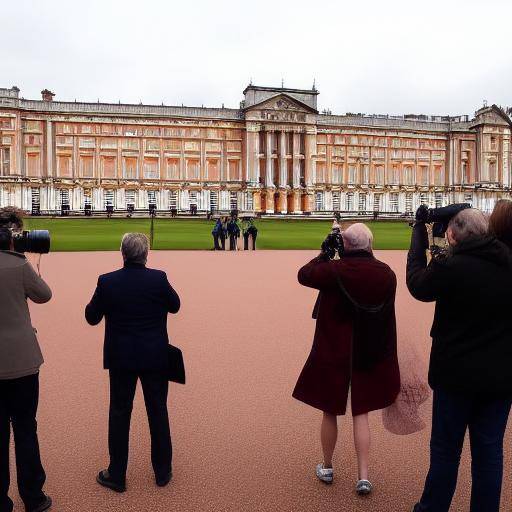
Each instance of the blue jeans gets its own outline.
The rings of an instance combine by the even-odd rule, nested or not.
[[[503,440],[512,401],[508,399],[488,397],[479,397],[453,393],[437,388],[434,392],[431,442],[430,468],[421,500],[415,507],[414,512],[448,512],[456,487],[459,463],[466,430],[469,429],[472,461],[472,473],[471,512],[499,512],[503,470]]]

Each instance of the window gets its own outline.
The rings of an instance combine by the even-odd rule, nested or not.
[[[198,180],[199,178],[199,168],[200,170],[199,160],[187,160],[187,179],[192,180]]]
[[[359,183],[362,184],[369,184],[369,166],[366,164],[364,164],[360,166],[360,179]]]
[[[159,179],[159,158],[152,158],[144,157],[144,178],[149,179]]]
[[[400,169],[398,165],[393,165],[389,173],[389,183],[394,185],[398,185],[400,180]]]
[[[495,182],[497,181],[496,168],[496,162],[494,161],[490,161],[489,164],[489,181],[491,182]]]
[[[39,188],[31,188],[31,203],[32,211],[37,211],[37,213],[40,209],[40,192]]]
[[[71,161],[71,157],[67,156],[59,155],[57,158],[57,172],[58,176],[63,177],[70,177],[72,173]]]
[[[378,166],[376,166],[375,171],[376,176],[375,179],[377,185],[384,185],[385,178],[384,177],[384,166],[380,165]]]
[[[254,208],[253,193],[251,192],[246,192],[246,206],[247,210],[253,210]]]
[[[95,139],[93,138],[79,138],[79,147],[84,148],[95,148]]]
[[[167,175],[168,179],[175,180],[179,180],[180,178],[180,163],[179,159],[167,159]]]
[[[39,176],[41,175],[40,170],[41,172],[40,165],[40,154],[38,153],[30,153],[28,154],[27,155],[27,175],[30,176]]]
[[[209,208],[212,213],[218,209],[218,199],[219,199],[217,191],[210,191],[209,204]]]
[[[435,207],[438,208],[442,207],[443,205],[443,194],[439,192],[435,193]]]
[[[123,177],[129,179],[137,179],[138,171],[138,163],[137,158],[133,157],[124,157],[123,160]]]
[[[156,191],[154,190],[148,190],[147,193],[148,205],[156,205],[157,201],[156,200]]]
[[[407,193],[405,197],[405,209],[406,213],[412,213],[413,209],[413,194],[411,193]]]
[[[359,203],[358,208],[359,212],[364,212],[366,211],[367,203],[367,194],[363,193],[360,193],[359,196]]]
[[[315,197],[315,207],[316,211],[323,211],[324,209],[324,193],[322,192],[316,192]]]
[[[471,193],[465,193],[464,196],[464,202],[469,204],[472,205],[473,201],[473,194]]]
[[[405,166],[404,169],[404,184],[407,185],[413,185],[414,183],[414,174],[413,167],[411,166]]]
[[[151,139],[146,141],[146,150],[153,151],[160,150],[160,141],[157,139]]]
[[[100,144],[102,149],[116,149],[117,147],[117,139],[113,138],[103,138],[105,139],[101,139],[101,144]]]
[[[375,194],[374,197],[373,207],[374,211],[378,212],[381,210],[382,200],[382,194]]]
[[[399,196],[398,198],[398,193],[391,193],[390,196],[390,211],[395,213],[399,211],[398,206],[398,202]]]
[[[125,191],[125,200],[126,206],[131,205],[133,205],[135,208],[136,198],[136,191],[132,189],[130,189]]]
[[[0,148],[0,175],[2,175],[6,176],[10,174],[10,148]]]
[[[107,189],[105,190],[104,191],[104,207],[111,206],[115,207],[115,194],[113,189]]]
[[[94,176],[94,158],[91,156],[82,156],[80,159],[80,174],[85,178],[93,178]]]
[[[426,166],[420,166],[419,169],[419,185],[426,186],[429,184],[429,174],[428,167]]]
[[[137,139],[123,139],[122,142],[122,149],[138,150],[139,148],[139,140]]]
[[[198,202],[198,195],[197,191],[190,191],[189,194],[189,204],[190,206],[195,205],[197,208]]]
[[[332,194],[333,207],[333,211],[340,211],[341,207],[341,196],[340,192],[336,191],[335,190]]]
[[[352,211],[354,206],[353,195],[354,194],[350,192],[346,194],[346,210],[348,211]]]
[[[102,157],[103,171],[102,173],[104,178],[115,178],[116,174],[116,167],[117,167],[116,163],[117,161],[115,157],[107,156],[109,157]]]
[[[232,191],[231,193],[230,191],[230,208],[231,210],[235,210],[238,209],[238,197],[237,192]]]
[[[80,133],[84,134],[88,134],[92,133],[92,129],[91,125],[81,125],[81,129]]]
[[[355,184],[356,182],[356,166],[354,165],[349,165],[349,169],[348,184]]]
[[[216,160],[209,160],[211,159],[207,160],[207,177],[208,181],[219,181],[220,179],[219,166],[219,161],[215,159]]]
[[[178,209],[178,191],[174,190],[169,190],[169,209]]]
[[[435,166],[434,169],[434,185],[439,186],[443,185],[444,179],[444,175],[443,168],[439,166]]]
[[[321,184],[325,183],[325,162],[317,162],[316,169],[316,183]]]
[[[229,178],[227,178],[231,181],[236,180],[240,180],[240,170],[239,161],[237,160],[230,160],[228,165],[229,169]]]
[[[69,190],[67,189],[60,189],[57,194],[56,201],[56,205],[58,210],[59,210],[64,206],[69,206],[70,203],[69,198]]]
[[[84,205],[90,205],[92,204],[91,195],[92,197],[91,189],[84,189]]]
[[[429,204],[428,194],[426,193],[420,193],[420,204],[428,206]]]
[[[341,184],[342,180],[342,169],[343,169],[341,165],[333,165],[332,168],[332,183],[337,184]]]

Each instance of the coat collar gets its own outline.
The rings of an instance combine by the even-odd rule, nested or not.
[[[125,262],[123,268],[128,269],[142,269],[147,267],[143,264],[136,263],[130,262]]]
[[[365,250],[356,250],[354,251],[348,251],[343,253],[342,255],[342,259],[348,257],[359,257],[374,258],[373,253],[369,252]]]

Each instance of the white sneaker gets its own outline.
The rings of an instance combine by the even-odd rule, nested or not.
[[[324,467],[323,463],[321,463],[316,466],[316,475],[318,479],[328,484],[332,484],[333,480],[333,468],[324,468]]]
[[[368,480],[362,479],[357,482],[356,487],[356,493],[361,496],[365,496],[370,494],[372,491],[372,485]]]

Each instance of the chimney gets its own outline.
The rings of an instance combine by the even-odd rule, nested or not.
[[[54,93],[47,89],[45,89],[41,91],[42,99],[43,101],[47,101],[49,102],[53,101],[53,97],[56,95]]]

